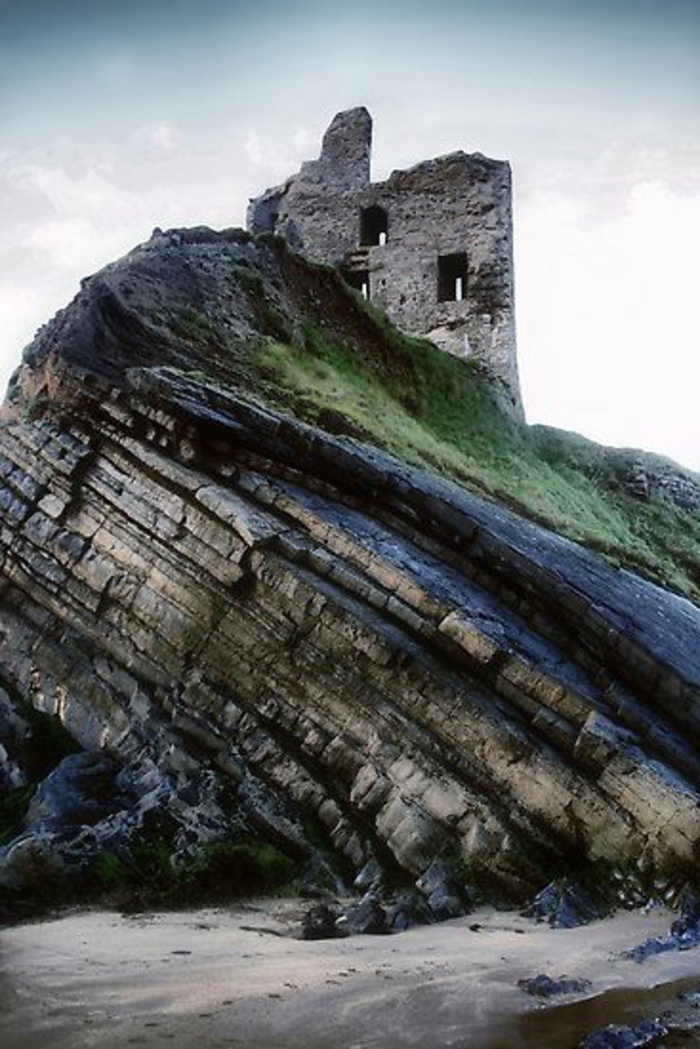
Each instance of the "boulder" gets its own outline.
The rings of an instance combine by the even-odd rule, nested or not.
[[[420,893],[407,891],[397,895],[387,908],[386,922],[394,932],[404,931],[416,925],[428,924],[435,920],[433,912]]]
[[[302,919],[301,938],[307,940],[333,939],[347,937],[348,931],[336,922],[341,911],[326,904],[317,904],[308,910]]]
[[[686,891],[681,898],[680,914],[672,923],[669,933],[663,937],[650,937],[642,943],[625,952],[625,956],[640,963],[653,956],[675,950],[685,950],[700,945],[700,897],[692,891]]]
[[[621,1025],[610,1025],[586,1037],[580,1044],[580,1049],[650,1049],[655,1046],[660,1046],[663,1040],[669,1033],[667,1026],[658,1019],[644,1019],[637,1026],[633,1027]]]
[[[339,918],[337,923],[340,928],[349,934],[386,935],[392,931],[387,919],[387,912],[381,904],[378,895],[373,892],[368,892],[360,901],[347,907]]]
[[[609,913],[610,908],[606,906],[588,890],[566,879],[561,879],[552,882],[537,894],[532,902],[523,912],[525,916],[548,922],[554,928],[574,928],[600,919]]]
[[[91,826],[126,807],[134,801],[133,788],[131,792],[123,769],[103,753],[92,751],[72,754],[63,759],[57,767],[39,786],[27,812],[27,823],[46,829],[65,830],[72,827]]]
[[[591,981],[584,979],[575,979],[564,976],[555,979],[540,973],[537,977],[518,980],[518,985],[524,992],[534,996],[545,998],[562,995],[580,994],[585,992],[591,987]]]

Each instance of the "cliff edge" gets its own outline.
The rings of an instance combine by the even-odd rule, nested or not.
[[[200,229],[163,232],[87,281],[76,299],[36,336],[11,387],[0,433],[0,737],[7,789],[20,792],[32,781],[21,742],[32,735],[31,712],[54,716],[86,752],[64,759],[62,789],[41,789],[0,855],[0,878],[9,897],[26,889],[28,873],[49,864],[56,885],[70,872],[93,870],[101,855],[125,856],[140,834],[183,856],[207,842],[264,840],[299,865],[363,884],[416,882],[426,893],[525,902],[555,877],[589,875],[625,898],[641,890],[672,893],[697,878],[700,841],[700,668],[696,659],[700,611],[692,601],[641,576],[676,572],[673,584],[694,598],[698,582],[698,490],[695,477],[669,464],[657,465],[644,493],[629,485],[622,458],[586,450],[576,468],[571,440],[521,429],[500,416],[476,367],[399,334],[332,271],[294,256],[275,238]],[[601,555],[514,512],[513,505],[542,520],[566,505],[567,493],[577,499],[568,527],[595,547],[604,541],[584,519],[605,506],[609,548]],[[65,796],[81,778],[101,785],[100,806],[65,817]],[[515,483],[530,463],[548,479],[547,503]],[[471,430],[450,428],[455,398],[471,397]],[[622,530],[628,505],[644,523],[644,550]],[[670,551],[669,521],[682,520],[676,560]]]

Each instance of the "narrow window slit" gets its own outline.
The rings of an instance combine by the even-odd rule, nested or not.
[[[442,302],[449,301],[465,301],[467,289],[467,253],[457,253],[438,257],[438,301]]]
[[[388,216],[386,211],[377,204],[360,210],[360,246],[373,246],[386,244],[388,237]]]
[[[365,270],[345,270],[343,274],[346,283],[360,292],[365,299],[370,299],[370,284],[369,271]]]

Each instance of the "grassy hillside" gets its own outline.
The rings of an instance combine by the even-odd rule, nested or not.
[[[131,368],[169,366],[201,381],[260,399],[319,427],[373,443],[410,462],[432,469],[601,553],[613,563],[629,567],[700,604],[700,480],[657,456],[607,449],[575,435],[547,428],[516,426],[499,411],[486,378],[475,363],[452,357],[425,340],[404,336],[376,309],[348,286],[335,268],[313,264],[290,251],[280,238],[199,229],[177,231],[177,244],[164,237],[137,249],[87,282],[74,302],[41,329],[25,355],[25,366],[12,382],[8,396],[8,413],[33,418],[53,410],[47,392],[57,346],[64,364],[118,384]]]
[[[503,417],[489,394],[487,383],[475,365],[442,353],[430,343],[401,335],[376,311],[372,311],[391,343],[397,367],[388,369],[386,362],[362,356],[319,327],[307,326],[303,337],[287,344],[266,336],[252,341],[247,360],[256,385],[267,401],[315,425],[357,436],[417,465],[427,466],[603,554],[611,563],[628,566],[700,604],[700,512],[683,512],[658,497],[641,498],[625,488],[619,478],[625,455],[570,434],[541,427],[518,427]],[[664,462],[647,457],[650,470]]]

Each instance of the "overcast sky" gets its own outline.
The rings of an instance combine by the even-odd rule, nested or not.
[[[243,224],[247,199],[317,154],[320,136],[336,110],[365,103],[375,117],[373,177],[459,147],[512,161],[515,183],[516,287],[520,362],[528,419],[573,429],[606,443],[650,448],[700,470],[700,342],[698,335],[700,212],[700,2],[694,0],[359,0],[340,5],[310,0],[0,0],[0,382],[3,386],[35,329],[75,294],[80,279],[148,237],[154,226],[208,224],[217,227]]]

